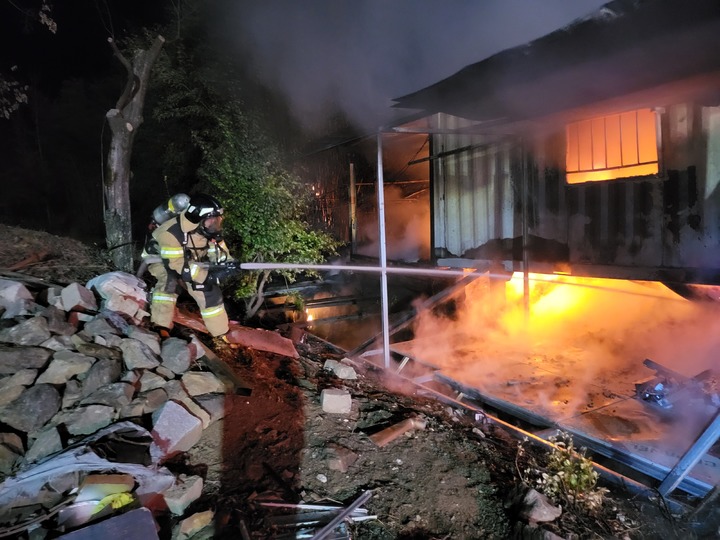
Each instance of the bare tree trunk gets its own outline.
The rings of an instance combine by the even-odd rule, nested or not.
[[[158,34],[149,50],[137,50],[131,63],[121,53],[112,39],[108,39],[115,55],[127,70],[128,78],[125,88],[115,107],[109,110],[106,115],[112,134],[106,165],[107,172],[104,181],[104,218],[106,230],[106,242],[114,264],[117,269],[129,272],[133,271],[133,252],[129,188],[131,173],[130,164],[135,133],[144,120],[142,115],[145,96],[152,66],[156,60],[165,41],[163,37]]]
[[[258,278],[257,289],[256,293],[246,301],[246,309],[245,318],[248,319],[252,318],[258,311],[264,301],[264,288],[268,281],[270,275],[270,271],[264,270]]]

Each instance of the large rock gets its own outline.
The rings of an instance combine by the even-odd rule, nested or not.
[[[42,343],[51,337],[47,320],[43,317],[38,315],[15,326],[0,331],[0,342],[14,343],[20,345],[26,345],[35,346]]]
[[[190,347],[186,341],[178,338],[170,337],[162,343],[161,351],[162,365],[177,374],[181,374],[188,370],[193,360]]]
[[[62,450],[62,441],[58,431],[54,426],[34,434],[35,438],[29,440],[30,447],[23,458],[26,463],[32,463]]]
[[[28,368],[33,369],[40,369],[46,366],[53,352],[52,350],[40,347],[13,347],[5,345],[0,345],[0,374],[13,374],[22,369]]]
[[[13,471],[15,464],[24,452],[23,444],[19,436],[13,433],[0,433],[0,473],[9,474]]]
[[[87,375],[83,382],[82,389],[82,396],[84,397],[93,393],[101,387],[115,382],[119,380],[122,373],[120,361],[105,359],[101,359],[94,363],[87,373]]]
[[[64,424],[68,432],[73,435],[85,435],[93,433],[102,428],[110,424],[116,419],[116,415],[114,407],[103,405],[92,404],[94,405],[83,406],[59,413],[53,420],[54,425]]]
[[[60,393],[50,384],[37,384],[22,393],[19,397],[0,411],[0,421],[15,429],[27,432],[35,431],[39,429],[59,411],[61,402]]]
[[[46,370],[38,378],[37,383],[64,384],[70,379],[78,375],[85,374],[91,367],[96,359],[80,354],[64,350],[55,352],[52,361]]]
[[[103,316],[97,316],[90,321],[86,322],[83,328],[83,332],[93,338],[97,336],[118,335],[120,331]]]
[[[95,343],[80,343],[76,345],[77,352],[100,359],[109,359],[118,362],[122,361],[122,353],[118,349]]]
[[[126,338],[122,340],[120,347],[123,353],[123,361],[128,370],[141,369],[151,369],[160,365],[159,360],[150,348],[143,342],[130,338]]]
[[[14,374],[8,377],[4,377],[0,379],[0,394],[16,386],[24,386],[24,387],[32,385],[36,380],[38,373],[38,369],[21,369]]]
[[[158,388],[147,392],[139,393],[132,402],[125,406],[120,411],[120,418],[130,418],[154,412],[158,410],[168,399],[168,395],[164,389]]]
[[[66,313],[62,310],[54,306],[47,306],[40,313],[48,322],[48,327],[51,333],[57,335],[64,335],[68,336],[74,334],[77,330],[75,326],[66,321]]]
[[[94,404],[110,406],[119,409],[131,403],[134,392],[134,387],[128,383],[122,382],[111,383],[98,389],[83,399],[79,404],[84,405]]]
[[[213,373],[207,372],[194,372],[186,372],[181,378],[183,386],[190,396],[195,396],[212,393],[224,393],[226,390],[224,383],[217,378]]]
[[[127,332],[127,337],[137,340],[147,345],[154,354],[160,355],[161,350],[160,339],[159,335],[151,331],[135,326],[130,326]]]

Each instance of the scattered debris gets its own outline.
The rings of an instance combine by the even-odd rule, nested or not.
[[[369,515],[367,510],[360,507],[372,496],[372,491],[365,491],[348,508],[337,505],[276,503],[270,502],[260,502],[261,506],[269,508],[279,508],[293,510],[290,514],[276,514],[266,517],[265,521],[268,526],[278,531],[273,537],[278,539],[291,538],[309,538],[320,540],[331,537],[336,540],[350,539],[349,533],[344,522],[356,522],[377,519],[376,515]]]
[[[716,407],[720,406],[720,376],[712,370],[708,369],[691,378],[669,369],[647,358],[643,364],[656,372],[656,376],[636,384],[636,396],[643,401],[652,405],[661,410],[670,411],[677,405],[680,409],[689,410],[706,406]]]
[[[296,343],[299,360],[249,347],[231,351],[218,350],[219,358],[202,344],[204,328],[197,317],[187,324],[177,321],[175,337],[157,341],[161,348],[157,367],[129,368],[120,345],[124,339],[152,342],[129,317],[105,308],[98,296],[98,313],[64,312],[59,292],[71,282],[83,283],[110,269],[82,253],[79,246],[45,233],[0,226],[12,242],[0,250],[0,266],[5,268],[41,249],[34,239],[47,238],[40,246],[51,246],[51,257],[21,273],[0,271],[6,280],[21,284],[33,293],[13,308],[3,306],[0,332],[34,319],[27,328],[39,344],[20,343],[22,332],[8,332],[11,340],[0,343],[0,411],[31,389],[59,350],[96,358],[88,372],[72,375],[59,389],[61,412],[91,405],[111,406],[118,414],[113,423],[90,435],[73,435],[52,420],[31,433],[4,426],[0,446],[8,450],[4,489],[15,477],[40,471],[42,482],[26,484],[40,498],[24,507],[8,507],[13,517],[0,512],[3,535],[24,538],[110,538],[112,533],[128,538],[209,538],[215,535],[253,540],[278,537],[263,521],[273,509],[255,503],[268,495],[287,504],[351,500],[366,489],[376,490],[368,505],[375,516],[353,511],[332,533],[361,538],[507,538],[512,536],[502,502],[515,482],[516,441],[496,425],[457,415],[448,420],[446,408],[426,395],[389,391],[374,369],[362,370],[358,378],[342,381],[352,397],[352,410],[346,414],[323,414],[320,390],[337,385],[339,376],[322,368],[329,358],[343,363],[345,352],[307,333]],[[677,535],[679,522],[668,523],[665,511],[653,512],[655,505],[615,498],[598,516],[580,515],[568,508],[554,522],[525,525],[525,534],[557,538],[550,530],[567,537],[596,536],[598,531],[620,538],[656,538]],[[152,414],[171,398],[200,418],[204,432],[199,442],[160,465],[150,455]],[[133,476],[133,488],[104,503],[103,511],[112,513],[67,532],[57,529],[59,511],[73,504],[85,479],[110,473]],[[379,449],[364,432],[415,414],[427,419],[427,429]],[[203,478],[202,495],[177,516],[168,510],[165,496],[193,476]],[[180,380],[185,372],[211,372],[225,384],[226,392],[189,397]],[[40,466],[70,450],[97,456],[78,470],[55,479]],[[142,471],[153,471],[170,481],[159,496],[141,497],[140,487],[154,484]],[[304,537],[311,538],[321,525],[310,528]],[[287,537],[297,538],[298,528],[291,528]],[[278,473],[267,474],[266,460]],[[171,339],[178,340],[167,350],[164,345]],[[123,506],[124,500],[126,493],[134,499]],[[165,385],[147,389],[159,382],[164,377]],[[116,429],[116,422],[133,430]],[[109,435],[96,441],[99,432]],[[121,456],[124,470],[118,469]]]
[[[370,438],[377,446],[382,447],[388,444],[402,435],[414,430],[422,430],[426,428],[426,421],[420,418],[412,417],[404,420],[394,425],[384,429],[370,436]]]
[[[128,273],[114,272],[93,278],[86,287],[75,282],[63,287],[48,287],[34,294],[23,283],[0,279],[0,310],[11,317],[0,331],[0,421],[13,432],[0,433],[0,518],[0,536],[14,535],[41,525],[44,530],[66,533],[63,538],[95,538],[127,528],[129,538],[157,538],[153,513],[169,512],[179,517],[203,493],[202,477],[182,474],[176,476],[161,464],[192,448],[201,439],[203,431],[228,413],[223,396],[230,393],[249,395],[249,389],[197,338],[165,338],[141,326],[146,315],[144,283]],[[208,526],[209,513],[198,513],[178,523],[177,538],[188,537]],[[288,353],[287,340],[273,333],[247,333],[235,325],[233,331],[240,336],[263,336],[263,342]],[[136,522],[128,523],[121,515],[132,515],[139,504],[144,507]]]

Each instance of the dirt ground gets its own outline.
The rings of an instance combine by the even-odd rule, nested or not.
[[[341,380],[322,367],[327,359],[340,360],[342,356],[324,342],[307,335],[296,347],[301,358],[295,359],[244,349],[222,349],[215,352],[251,390],[227,397],[225,419],[209,427],[198,444],[168,466],[175,471],[200,474],[206,479],[204,496],[193,504],[189,511],[216,510],[216,538],[283,538],[283,530],[271,524],[274,514],[295,512],[294,507],[270,508],[262,502],[348,505],[370,490],[370,498],[361,506],[376,518],[349,524],[350,537],[363,540],[414,539],[554,538],[610,538],[633,539],[716,538],[715,532],[699,532],[677,516],[671,516],[663,502],[635,498],[612,484],[600,510],[594,513],[566,507],[559,519],[532,527],[521,518],[519,501],[525,490],[519,476],[533,458],[541,467],[547,457],[545,451],[525,443],[523,453],[518,452],[518,441],[497,425],[478,423],[473,415],[384,380],[380,371],[358,364],[358,380]],[[60,284],[80,282],[110,270],[105,257],[99,250],[69,239],[0,225],[5,242],[0,249],[0,268],[5,277],[24,276]],[[346,387],[353,397],[350,414],[324,413],[319,400],[323,388]],[[414,429],[380,447],[369,436],[410,417],[424,421],[425,429]]]

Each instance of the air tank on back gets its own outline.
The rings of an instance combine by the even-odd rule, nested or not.
[[[176,216],[186,209],[189,206],[190,198],[187,194],[182,193],[178,193],[153,210],[152,217],[156,224],[161,224],[171,218]]]

